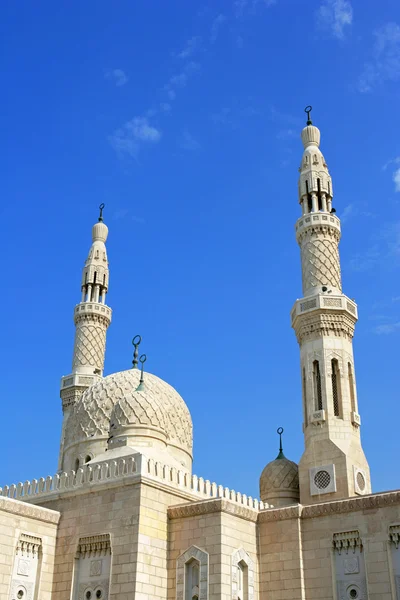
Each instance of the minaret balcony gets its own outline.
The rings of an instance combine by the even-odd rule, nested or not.
[[[357,305],[349,298],[343,294],[337,295],[326,293],[321,293],[313,296],[309,296],[296,301],[291,312],[291,316],[292,326],[295,327],[295,323],[298,318],[305,314],[317,311],[340,313],[348,313],[352,320],[357,321],[358,317]]]
[[[341,227],[339,218],[332,213],[319,211],[320,212],[311,212],[301,216],[295,223],[296,236],[297,240],[302,233],[309,228],[317,226],[320,227],[328,227],[337,230],[340,235]]]

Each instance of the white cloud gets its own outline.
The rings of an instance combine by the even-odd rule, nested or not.
[[[400,167],[397,167],[393,173],[392,178],[393,181],[395,185],[395,190],[396,192],[400,192]],[[390,165],[400,165],[400,156],[388,161],[383,167],[383,170],[387,170]]]
[[[108,138],[111,144],[118,154],[127,154],[132,157],[136,157],[142,144],[153,144],[158,143],[161,138],[161,132],[155,127],[150,125],[146,117],[136,117],[125,123],[122,127],[115,131],[113,135]]]
[[[235,0],[234,5],[234,11],[236,17],[241,17],[246,9],[250,8],[254,11],[257,5],[262,4],[267,7],[269,7],[275,4],[277,0]]]
[[[220,29],[222,25],[227,19],[226,15],[220,14],[214,19],[211,28],[210,41],[213,45],[217,39]]]
[[[200,36],[194,36],[188,40],[185,47],[178,55],[179,58],[184,59],[188,58],[190,56],[200,47],[202,39]]]
[[[127,83],[129,79],[125,72],[123,70],[119,69],[113,69],[115,70],[110,70],[106,71],[105,77],[108,79],[113,80],[116,86],[122,86],[126,84]]]
[[[182,135],[179,144],[182,149],[192,151],[199,150],[201,146],[200,145],[198,141],[192,136],[188,130],[185,130]]]
[[[400,78],[400,25],[391,21],[374,32],[375,40],[372,53],[372,59],[364,65],[364,69],[358,81],[358,90],[363,93],[369,92],[377,85],[389,81],[398,81]]]
[[[399,330],[400,328],[400,322],[397,322],[393,323],[385,324],[377,326],[374,330],[375,333],[379,335],[386,334],[390,334],[395,332]]]
[[[354,205],[352,204],[350,204],[345,207],[340,215],[340,219],[342,223],[345,223],[349,217],[350,215],[354,213]]]
[[[393,180],[395,184],[395,190],[396,192],[400,192],[400,168],[399,168],[394,172],[393,176]]]
[[[168,83],[164,86],[164,90],[167,92],[169,100],[172,101],[176,98],[176,92],[174,88],[182,88],[186,86],[189,78],[191,75],[200,69],[200,65],[196,62],[190,60],[185,66],[181,72],[171,77]]]
[[[160,103],[160,109],[164,112],[170,112],[171,108],[171,104],[164,102],[162,103]]]
[[[338,39],[344,39],[345,28],[352,24],[353,16],[353,11],[352,6],[349,0],[324,0],[316,13],[318,26],[322,29],[328,31],[334,37]]]

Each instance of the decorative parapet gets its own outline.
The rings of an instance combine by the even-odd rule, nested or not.
[[[0,488],[0,497],[3,496],[28,502],[43,498],[49,499],[54,495],[91,488],[98,485],[132,479],[132,483],[141,477],[178,490],[195,500],[214,499],[224,499],[245,509],[256,511],[269,507],[269,505],[251,497],[196,476],[169,466],[139,454],[134,454],[127,457],[95,463],[87,463],[76,471],[65,472],[37,480],[28,481]]]

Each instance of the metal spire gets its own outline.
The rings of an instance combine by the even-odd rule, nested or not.
[[[308,120],[307,121],[307,126],[312,125],[312,121],[310,117],[310,114],[312,110],[312,106],[310,105],[303,110],[307,113]]]
[[[282,435],[284,431],[285,430],[281,427],[280,426],[277,430],[277,432],[280,437],[280,442],[279,453],[277,457],[277,459],[279,459],[286,458],[283,453],[282,442]]]
[[[138,364],[138,348],[142,340],[141,336],[140,335],[136,335],[132,340],[132,344],[134,347],[134,354],[132,363],[133,367],[131,368],[136,369]]]
[[[98,220],[99,222],[103,222],[103,210],[105,206],[104,202],[103,204],[102,202],[99,206],[100,213],[99,216]]]
[[[139,360],[141,364],[141,375],[139,385],[136,390],[137,391],[139,391],[143,389],[144,385],[144,363],[146,362],[147,358],[146,354],[142,354],[139,359]]]

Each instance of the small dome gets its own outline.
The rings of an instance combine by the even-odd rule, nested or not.
[[[105,224],[104,222],[100,221],[93,226],[92,231],[92,240],[93,242],[98,241],[105,243],[107,239],[108,233],[108,228]]]
[[[313,144],[319,147],[320,143],[320,130],[316,127],[312,125],[307,125],[302,131],[301,136],[304,148],[308,147],[309,145]]]
[[[260,499],[276,507],[292,504],[297,504],[299,501],[299,482],[298,467],[296,463],[287,459],[280,450],[278,457],[264,468],[260,478]]]
[[[88,444],[93,448],[92,454],[96,455],[106,449],[108,438],[127,434],[131,443],[140,446],[150,446],[157,444],[169,449],[174,456],[185,455],[191,465],[192,455],[192,422],[190,413],[183,399],[173,387],[156,376],[146,372],[144,376],[144,384],[140,385],[140,371],[136,368],[110,375],[96,382],[83,393],[70,418],[65,448],[68,455],[77,445]]]

